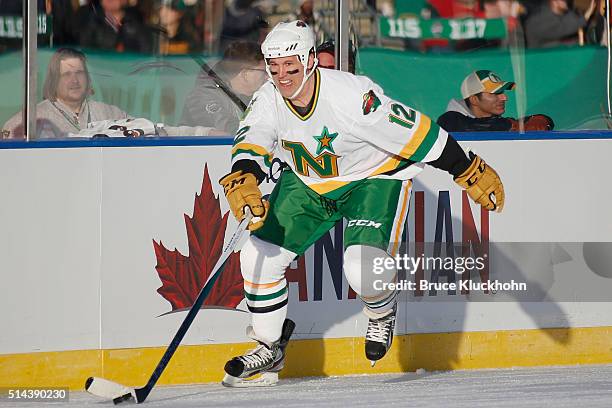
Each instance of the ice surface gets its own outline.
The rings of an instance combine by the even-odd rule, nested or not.
[[[388,406],[405,407],[467,407],[471,408],[490,407],[539,407],[572,408],[579,406],[587,408],[601,407],[612,408],[612,365],[582,366],[478,370],[443,372],[427,372],[421,375],[413,373],[382,375],[367,375],[319,378],[282,379],[276,387],[241,389],[229,389],[217,384],[164,387],[160,386],[153,390],[143,407],[170,407],[174,408],[227,407],[245,408],[258,407],[274,408],[303,407],[384,407]],[[69,404],[49,403],[14,403],[0,402],[1,407],[58,407],[62,406],[79,407],[113,407],[112,402],[98,399],[85,392],[71,392]],[[137,405],[124,403],[118,406],[133,407]]]

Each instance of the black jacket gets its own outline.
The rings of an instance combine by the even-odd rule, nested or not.
[[[438,118],[437,124],[448,132],[492,131],[507,131],[511,129],[512,125],[510,119],[498,116],[483,118],[475,118],[463,100],[457,99],[452,99],[447,106],[447,111]]]
[[[125,9],[125,14],[119,31],[115,31],[113,27],[107,22],[104,11],[99,4],[92,4],[80,8],[77,15],[78,25],[81,29],[79,36],[79,44],[84,47],[110,50],[148,53],[152,52],[155,43],[154,39],[155,31],[144,23],[141,15],[136,8],[130,7]]]
[[[509,119],[499,116],[495,116],[484,118],[473,118],[458,112],[453,111],[449,111],[442,114],[438,119],[436,123],[448,132],[459,132],[482,131],[509,131],[513,125]]]

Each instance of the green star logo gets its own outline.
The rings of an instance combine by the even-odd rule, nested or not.
[[[330,134],[328,129],[325,125],[322,132],[320,136],[313,136],[318,142],[316,153],[318,156],[323,150],[327,150],[330,152],[335,154],[332,144],[334,140],[338,135],[338,133],[332,133]]]

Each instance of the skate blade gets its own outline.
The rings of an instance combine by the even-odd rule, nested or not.
[[[377,361],[375,360],[370,360],[371,367],[374,367]]]
[[[278,383],[278,372],[265,372],[260,375],[249,379],[237,378],[226,373],[222,381],[222,385],[228,387],[239,388],[258,387],[273,386]]]

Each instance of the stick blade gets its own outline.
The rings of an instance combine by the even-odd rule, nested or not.
[[[134,389],[115,382],[98,377],[89,377],[86,381],[85,386],[85,390],[91,394],[101,398],[110,399],[116,404],[132,399],[135,400],[135,391]]]

